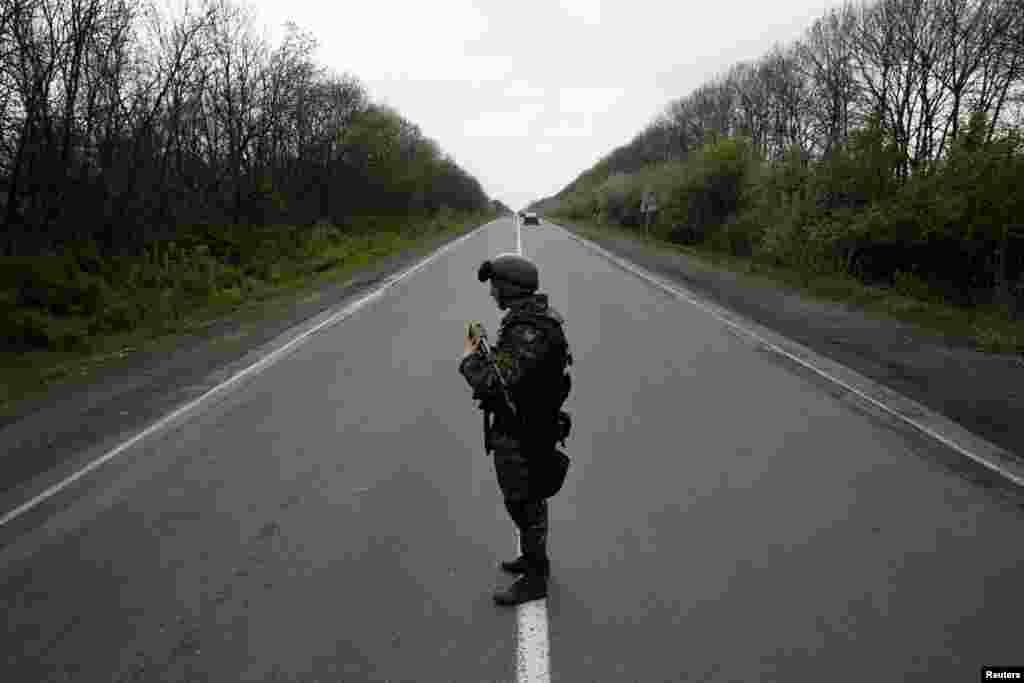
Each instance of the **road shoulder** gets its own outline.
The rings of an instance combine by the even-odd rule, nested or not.
[[[896,320],[867,314],[850,305],[813,299],[764,279],[707,265],[679,252],[660,249],[623,235],[581,232],[574,226],[563,224],[566,229],[656,274],[697,293],[720,306],[733,311],[955,421],[968,430],[1019,457],[1024,453],[1024,425],[1018,417],[1024,413],[1024,361],[1017,355],[986,354],[972,349],[967,341],[940,336]]]
[[[0,429],[0,498],[17,498],[16,490],[46,472],[73,467],[76,456],[118,436],[136,433],[182,404],[195,399],[241,368],[262,350],[268,350],[298,326],[338,308],[363,295],[386,278],[408,268],[428,254],[465,235],[470,229],[436,236],[425,243],[382,258],[354,273],[346,281],[325,283],[289,295],[267,308],[266,316],[256,320],[229,316],[215,321],[198,332],[162,340],[150,350],[129,354],[96,370],[87,379],[56,384],[43,394],[24,400],[6,410]]]

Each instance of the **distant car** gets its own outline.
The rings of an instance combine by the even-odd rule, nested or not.
[[[540,225],[540,220],[536,213],[532,212],[525,212],[523,215],[523,225]]]

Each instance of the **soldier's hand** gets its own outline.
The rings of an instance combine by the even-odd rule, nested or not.
[[[467,335],[465,341],[464,350],[465,356],[476,352],[479,347],[481,336],[481,329],[478,323],[469,323],[467,326]]]

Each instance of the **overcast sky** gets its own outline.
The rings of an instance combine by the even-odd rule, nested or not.
[[[735,62],[760,57],[776,43],[789,43],[838,0],[778,0],[774,2],[666,2],[662,0],[564,0],[560,2],[527,0],[341,0],[254,0],[258,23],[268,27],[275,44],[287,19],[313,34],[320,44],[316,59],[323,65],[358,76],[374,100],[394,106],[480,181],[488,194],[517,210],[534,200],[556,193],[613,148],[626,143],[672,100],[689,92]]]

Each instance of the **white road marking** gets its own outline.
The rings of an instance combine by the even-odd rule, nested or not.
[[[753,330],[753,325],[745,320],[743,325],[731,319],[717,307],[712,306],[680,288],[669,284],[640,267],[607,251],[602,247],[557,225],[572,238],[637,276],[710,314],[725,325],[755,340],[771,351],[790,359],[843,388],[973,461],[978,463],[1018,486],[1024,486],[1024,466],[1012,454],[965,429],[951,420],[841,365],[819,355],[799,344],[774,333],[790,350],[768,340]],[[885,400],[871,396],[869,391],[878,395]],[[822,365],[830,366],[830,371],[823,370]],[[925,420],[935,426],[925,425]],[[847,380],[839,378],[841,373]]]
[[[517,607],[517,666],[516,677],[517,683],[548,683],[550,679],[546,599],[525,603]]]
[[[550,679],[548,621],[546,607],[546,598],[522,604],[517,606],[517,656],[516,677],[517,683],[549,683]],[[522,256],[521,225],[517,215],[516,223],[517,235],[517,252]],[[517,556],[522,554],[521,542],[517,530]]]
[[[229,378],[190,402],[180,407],[151,425],[136,435],[94,460],[63,480],[50,486],[32,498],[4,514],[0,519],[0,527],[4,526],[55,495],[72,484],[149,436],[155,433],[180,416],[195,408],[212,396],[235,384],[240,380],[266,368],[313,335],[324,328],[343,320],[381,296],[389,289],[435,260],[446,252],[493,223],[493,221],[475,229],[438,250],[414,266],[399,274],[388,278],[374,291],[346,307]]]
[[[550,669],[548,635],[548,624],[546,608],[546,598],[522,604],[517,606],[516,683],[550,683]],[[518,530],[516,530],[517,557],[522,554],[521,542]]]

